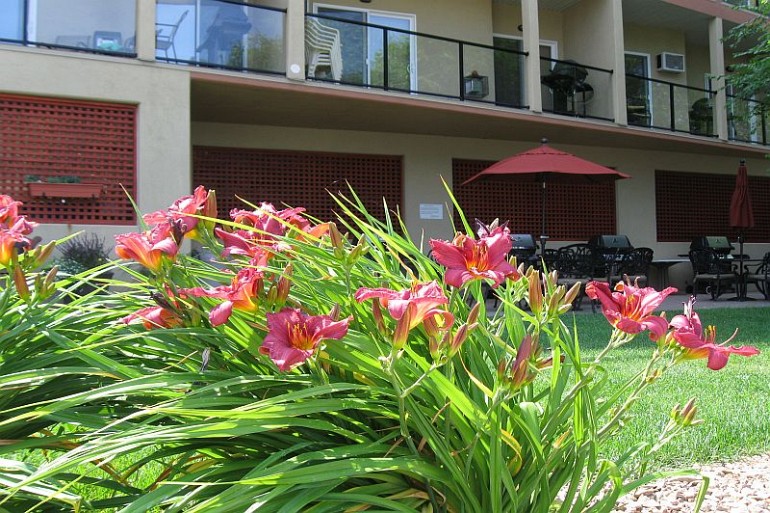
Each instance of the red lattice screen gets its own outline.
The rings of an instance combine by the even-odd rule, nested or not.
[[[509,227],[513,233],[529,233],[539,237],[541,231],[542,207],[542,183],[515,181],[504,177],[481,179],[466,185],[460,185],[466,180],[495,162],[488,161],[453,159],[453,193],[470,222],[477,218],[487,223],[496,218],[510,221]],[[546,219],[546,234],[553,240],[585,241],[596,234],[614,234],[616,230],[615,182],[590,184],[573,184],[547,183]],[[454,222],[459,223],[459,217],[456,213]]]
[[[380,219],[384,219],[383,198],[392,212],[402,202],[402,156],[343,154],[212,147],[195,147],[193,153],[193,179],[196,186],[200,184],[216,190],[220,216],[227,216],[231,208],[247,208],[235,195],[255,204],[265,201],[273,203],[277,207],[284,205],[306,208],[309,214],[323,220],[333,219],[333,212],[339,210],[336,204],[327,191],[349,194],[346,183],[350,183],[371,214]]]
[[[46,223],[66,223],[131,225],[135,223],[134,211],[121,185],[135,198],[136,166],[136,106],[9,95],[0,94],[0,193],[7,194],[23,202],[22,212],[35,221]],[[33,177],[45,182],[50,178],[76,177],[83,183],[103,184],[99,198],[55,197],[32,196],[27,182]]]
[[[738,230],[729,226],[729,205],[735,185],[735,174],[713,174],[664,171],[658,170],[655,175],[657,234],[658,242],[689,242],[694,238],[700,236],[723,235],[732,238],[738,235]],[[770,242],[770,177],[749,176],[749,185],[755,219],[755,227],[745,231],[746,242]]]

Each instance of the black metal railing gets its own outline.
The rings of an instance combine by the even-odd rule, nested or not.
[[[517,108],[527,108],[523,93],[523,63],[527,54],[519,51],[358,21],[328,15],[306,13],[306,37],[307,77],[312,80],[333,82],[341,84],[495,104]]]
[[[562,60],[540,57],[541,67],[541,84],[543,111],[563,115],[598,119],[614,121],[612,97],[612,70],[591,66],[571,60]]]
[[[70,0],[66,2],[35,2],[33,10],[30,0],[4,5],[0,27],[0,42],[28,46],[35,46],[128,57],[135,57],[136,11],[136,0],[113,0],[109,2],[95,3],[89,0]]]
[[[711,137],[716,137],[713,110],[714,91],[632,74],[626,74],[627,85],[632,81],[642,86],[634,88],[635,94],[627,94],[627,107],[628,121],[630,125],[660,129]]]
[[[286,9],[250,5],[228,0],[208,0],[204,2],[193,0],[156,0],[156,60],[173,63],[234,70],[276,74],[286,74],[285,39]]]
[[[727,99],[728,121],[728,136],[729,140],[767,145],[770,144],[770,113],[763,103],[755,100],[742,98],[728,94]]]

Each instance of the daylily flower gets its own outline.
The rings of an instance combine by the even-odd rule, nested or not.
[[[142,233],[130,233],[115,236],[116,243],[115,252],[121,258],[127,260],[134,260],[154,272],[158,272],[161,268],[165,259],[174,259],[178,251],[178,246],[171,233],[171,226],[166,224],[157,226],[152,230]]]
[[[507,257],[512,245],[507,227],[499,226],[491,231],[488,236],[483,236],[477,241],[459,232],[451,242],[433,239],[430,243],[434,260],[448,268],[444,277],[447,284],[459,288],[467,282],[476,279],[492,279],[492,287],[498,287],[508,276],[517,279],[521,276],[516,269],[508,263]]]
[[[32,241],[26,235],[32,231],[30,225],[22,215],[21,217],[17,218],[14,224],[8,228],[4,226],[0,225],[0,264],[7,267],[20,250],[28,248],[32,246]]]
[[[402,347],[406,339],[406,334],[431,316],[431,322],[446,329],[454,323],[454,316],[446,310],[437,308],[441,305],[447,304],[448,300],[439,284],[434,282],[413,285],[410,289],[406,289],[399,291],[383,288],[370,289],[362,288],[356,292],[355,299],[359,302],[374,298],[379,300],[379,304],[388,309],[391,316],[399,322],[394,337],[394,346]],[[436,328],[432,324],[431,328]]]
[[[196,297],[208,297],[226,300],[209,312],[209,320],[214,327],[227,322],[234,308],[242,311],[253,312],[257,310],[259,297],[263,290],[263,272],[253,268],[243,268],[232,279],[230,285],[217,287],[208,290],[198,287],[190,289],[182,289],[182,293]]]
[[[759,354],[759,350],[752,346],[730,346],[726,345],[736,336],[738,330],[726,341],[722,344],[716,344],[716,327],[708,326],[704,331],[699,316],[693,309],[695,298],[691,297],[689,301],[684,305],[684,314],[675,316],[670,323],[674,329],[672,336],[680,346],[684,348],[684,358],[689,359],[708,358],[707,367],[713,370],[720,370],[726,365],[731,354],[735,354],[743,356],[751,356]]]
[[[172,309],[161,306],[153,306],[144,308],[121,319],[125,324],[129,324],[138,319],[141,321],[146,329],[167,328],[177,327],[182,325],[182,319],[177,312]]]
[[[640,288],[629,283],[619,282],[615,287],[615,291],[611,293],[609,283],[593,281],[587,284],[585,290],[588,297],[593,300],[599,299],[602,307],[602,312],[612,326],[626,333],[637,334],[645,330],[650,330],[650,340],[657,341],[665,334],[668,328],[668,323],[664,317],[654,315],[653,311],[662,304],[666,297],[678,289],[670,287],[659,292],[651,287]]]
[[[224,249],[221,256],[227,257],[232,254],[245,255],[254,261],[267,263],[270,257],[277,253],[290,249],[289,245],[279,241],[265,239],[263,236],[254,232],[242,229],[229,232],[220,228],[215,228],[214,232],[217,237],[223,241]]]
[[[325,339],[341,339],[346,335],[351,318],[335,321],[328,315],[312,316],[305,314],[298,309],[287,308],[278,313],[267,313],[268,332],[260,348],[260,353],[268,355],[276,364],[281,371],[286,371],[304,362],[313,355],[320,344]]]
[[[18,217],[18,207],[22,205],[22,203],[13,199],[11,196],[0,194],[0,223],[5,224],[9,227],[15,223]]]
[[[202,186],[198,186],[195,190],[192,195],[184,196],[175,201],[168,209],[154,212],[143,216],[144,221],[149,224],[160,224],[172,221],[178,222],[183,234],[187,234],[192,237],[198,225],[199,219],[189,214],[211,215],[209,202],[210,198],[213,200],[213,195]],[[212,218],[216,216],[216,212],[213,212]]]

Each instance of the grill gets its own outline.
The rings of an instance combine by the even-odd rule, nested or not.
[[[710,249],[722,257],[728,256],[734,248],[730,243],[726,236],[701,236],[693,239],[690,245],[690,250],[697,250]]]
[[[629,239],[626,235],[598,235],[591,238],[588,243],[591,246],[599,250],[603,253],[624,253],[634,249]]]

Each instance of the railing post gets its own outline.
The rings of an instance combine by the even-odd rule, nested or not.
[[[459,97],[461,100],[465,100],[465,92],[464,67],[464,46],[462,42],[458,42],[458,56],[459,78]]]
[[[383,84],[384,90],[389,90],[389,79],[388,66],[389,62],[388,47],[388,29],[383,27]]]
[[[155,27],[157,13],[156,0],[136,0],[136,26],[135,49],[138,59],[145,61],[155,61],[156,50]]]
[[[670,82],[669,87],[669,96],[670,118],[670,128],[672,132],[676,130],[675,120],[676,121],[675,103],[675,99],[674,84]]]
[[[22,34],[23,44],[25,45],[29,44],[28,22],[29,18],[29,0],[24,0],[23,6],[22,21]]]
[[[303,0],[288,0],[284,26],[285,34],[285,59],[286,75],[287,79],[304,81],[306,79],[305,72],[305,9]]]

